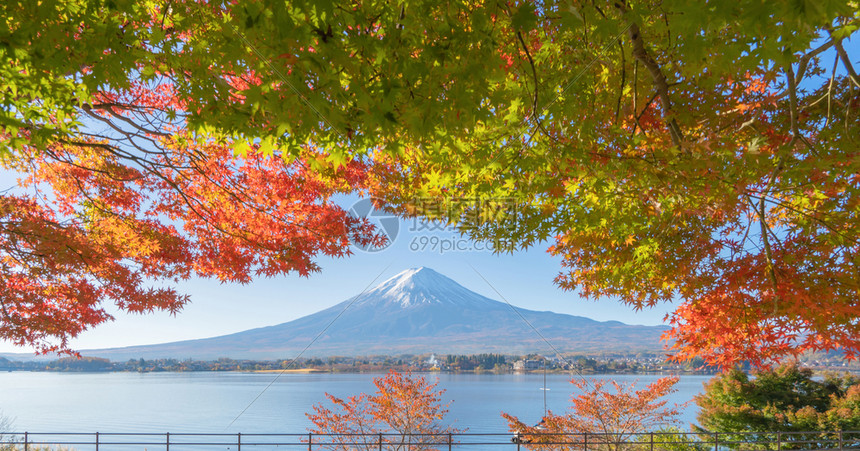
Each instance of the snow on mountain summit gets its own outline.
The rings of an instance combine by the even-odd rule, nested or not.
[[[360,295],[356,303],[361,304],[383,304],[387,305],[398,304],[404,308],[422,305],[452,305],[466,307],[472,307],[497,303],[492,300],[471,291],[449,278],[429,268],[419,267],[405,270],[383,282],[367,292]]]

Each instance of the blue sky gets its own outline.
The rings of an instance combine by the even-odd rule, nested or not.
[[[113,311],[116,320],[84,333],[71,344],[76,349],[112,347],[158,343],[215,336],[289,321],[329,307],[376,285],[406,268],[424,266],[433,268],[468,288],[493,299],[502,300],[496,291],[513,305],[535,310],[549,310],[602,320],[618,320],[626,323],[652,325],[661,324],[671,305],[638,312],[615,301],[607,300],[596,302],[582,299],[573,292],[563,292],[552,283],[561,268],[559,259],[546,253],[547,243],[527,251],[498,255],[450,230],[422,226],[410,220],[400,220],[397,234],[390,246],[380,251],[370,253],[357,248],[351,257],[339,259],[318,259],[323,270],[306,278],[296,275],[258,280],[247,285],[223,284],[215,280],[195,279],[177,285],[180,291],[191,295],[193,301],[175,318],[167,314],[132,315]],[[28,352],[7,342],[0,342],[0,352]],[[14,178],[8,173],[0,178],[0,188],[5,189],[14,186]],[[357,199],[345,199],[341,203],[347,207]],[[453,245],[460,251],[441,250]]]

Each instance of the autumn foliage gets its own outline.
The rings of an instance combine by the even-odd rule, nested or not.
[[[445,391],[437,389],[435,383],[428,383],[424,377],[390,371],[387,375],[374,378],[376,393],[351,396],[345,399],[326,394],[331,406],[315,405],[308,417],[315,426],[309,431],[318,438],[315,447],[336,450],[373,450],[381,448],[395,450],[422,450],[439,449],[439,444],[448,442],[448,434],[459,431],[442,423],[447,410],[440,398]]]
[[[434,144],[423,144],[390,159],[382,195],[403,215],[431,217],[456,224],[473,239],[512,242],[520,249],[550,243],[549,252],[562,260],[556,284],[587,298],[623,303],[639,310],[670,302],[680,306],[666,318],[673,328],[665,336],[673,359],[681,361],[699,357],[714,365],[730,367],[744,361],[764,366],[808,351],[838,350],[851,360],[860,354],[859,303],[860,159],[857,152],[860,129],[860,82],[848,44],[857,40],[858,20],[856,2],[835,2],[816,8],[749,2],[619,1],[600,4],[585,2],[536,4],[526,1],[498,6],[492,32],[505,64],[490,66],[484,76],[506,80],[487,95],[486,110],[476,105],[470,114],[478,117],[492,109],[494,120],[477,119],[470,130],[458,134],[447,130]],[[502,198],[511,201],[501,212],[482,211],[482,205]]]
[[[650,384],[645,389],[635,390],[635,384],[624,385],[614,381],[594,379],[572,379],[571,383],[579,393],[572,394],[570,411],[560,415],[549,411],[538,425],[533,426],[508,413],[501,414],[508,421],[510,429],[522,443],[527,443],[529,448],[536,449],[571,450],[614,450],[638,434],[674,424],[679,413],[677,406],[669,406],[664,397],[676,391],[673,387],[678,381],[678,377],[664,377]]]
[[[69,340],[90,327],[112,319],[105,304],[112,303],[122,311],[140,313],[162,310],[176,314],[189,299],[172,285],[192,277],[212,278],[224,282],[247,283],[256,277],[269,277],[290,273],[306,275],[319,269],[313,258],[322,255],[338,257],[348,255],[351,243],[382,242],[372,226],[329,201],[337,193],[353,193],[365,186],[365,165],[355,161],[334,165],[308,146],[288,154],[265,148],[265,143],[238,141],[202,130],[189,131],[184,106],[169,78],[151,82],[134,81],[129,87],[112,89],[108,86],[92,95],[90,102],[79,106],[80,119],[89,123],[47,143],[35,139],[31,129],[0,133],[0,141],[16,150],[3,156],[0,165],[19,174],[18,187],[1,195],[0,205],[0,337],[19,345],[33,346],[42,352],[70,353]],[[61,127],[64,123],[55,115],[45,121]]]
[[[40,9],[25,2],[1,2],[0,59],[0,155],[6,164],[34,177],[29,194],[9,193],[4,200],[4,285],[9,291],[0,331],[4,338],[49,349],[65,349],[65,339],[108,318],[98,306],[119,296],[132,310],[175,309],[185,301],[168,283],[190,273],[243,282],[251,276],[310,270],[313,255],[343,253],[346,239],[377,240],[327,200],[336,192],[369,192],[393,212],[456,224],[472,239],[514,243],[504,251],[545,245],[562,261],[556,283],[585,297],[616,300],[638,309],[677,301],[666,337],[676,361],[698,357],[726,367],[745,361],[764,365],[812,350],[837,350],[854,359],[860,354],[858,279],[860,84],[851,46],[860,28],[856,2],[692,2],[688,1],[542,2],[422,1],[399,4],[257,1],[210,2],[203,0],[108,2],[57,0]],[[62,249],[57,266],[40,250]],[[109,227],[133,230],[128,239]]]

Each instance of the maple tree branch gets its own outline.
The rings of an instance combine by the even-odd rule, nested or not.
[[[111,173],[106,170],[80,165],[73,161],[60,157],[50,146],[43,151],[55,160],[82,170],[90,171],[94,173],[103,174],[116,181],[129,181],[127,180],[114,178]],[[58,144],[86,147],[92,147],[110,151],[111,150],[111,146],[101,143],[92,143],[75,141],[71,141],[64,139],[57,140]]]
[[[151,143],[157,148],[160,147],[159,143],[155,140],[149,137],[136,132],[130,132],[119,127],[108,119],[97,114],[92,113],[92,110],[87,106],[82,107],[88,116],[101,122],[106,124],[111,128],[121,135],[125,136],[125,139],[135,148],[144,152],[148,152],[145,148],[141,146],[134,141],[135,137],[142,139]],[[149,131],[145,131],[135,124],[135,127],[145,133],[149,133]],[[131,122],[126,118],[122,118],[125,120]],[[155,131],[153,134],[157,134]]]
[[[89,104],[93,110],[106,110],[110,108],[119,108],[123,110],[140,114],[146,115],[149,111],[153,111],[165,114],[172,112],[179,116],[185,116],[185,113],[163,108],[155,105],[148,105],[144,107],[133,103],[117,102],[99,102],[95,103]]]
[[[531,69],[535,85],[533,97],[532,116],[536,121],[539,129],[547,136],[549,136],[549,134],[544,127],[540,117],[539,100],[539,79],[536,70],[535,63],[525,42],[520,31],[516,31],[516,35],[520,44],[523,48],[528,59]]]
[[[795,85],[799,85],[804,77],[808,64],[812,58],[822,53],[834,45],[836,40],[831,39],[815,49],[808,52],[801,57],[798,62],[798,70],[794,80]]]
[[[766,193],[758,195],[752,192],[746,192],[741,195],[745,198],[767,202],[776,206],[789,210],[817,223],[831,232],[856,245],[860,244],[860,240],[844,233],[826,221],[812,214],[813,210],[806,208],[796,208],[790,204],[787,204],[775,199],[767,197]],[[717,180],[725,186],[734,186],[734,182],[718,176]],[[751,202],[750,203],[754,211],[757,211],[755,204]],[[781,170],[782,166],[780,164],[777,169]]]
[[[639,61],[634,59],[633,74],[633,85],[632,108],[633,114],[637,114],[638,89],[638,69]],[[634,132],[637,125],[638,125],[638,121],[634,125]]]
[[[636,115],[633,131],[632,131],[630,136],[632,137],[636,130],[636,125],[645,132],[644,128],[642,128],[640,121],[642,116],[645,114],[652,104],[657,97],[659,93],[655,93],[648,101],[643,109],[640,113]],[[636,113],[634,108],[634,114]]]
[[[5,296],[0,296],[0,313],[2,313],[5,322],[9,323],[15,326],[19,326],[22,324],[14,318],[9,312],[7,308],[6,301],[4,300]],[[3,273],[9,272],[5,267]]]
[[[788,87],[789,100],[790,126],[793,138],[795,138],[799,135],[797,119],[797,95],[795,83],[795,78],[792,65],[789,64],[785,66],[784,70]]]
[[[140,158],[123,151],[113,146],[97,143],[74,143],[77,145],[99,147],[119,157],[133,161],[149,173],[161,180],[173,189],[183,200],[186,206],[198,217],[205,220],[205,222],[220,232],[224,234],[244,241],[250,244],[255,244],[246,237],[231,233],[218,225],[213,223],[195,207],[190,197],[182,190],[180,186],[156,170],[150,165],[151,161]],[[208,208],[200,201],[195,199],[197,204],[202,208]],[[62,159],[57,159],[57,161],[74,165],[72,162]],[[98,171],[108,175],[108,172]],[[260,247],[258,244],[254,247]]]
[[[229,186],[225,186],[211,178],[207,172],[196,164],[192,164],[192,168],[198,174],[214,185],[221,189],[223,193],[245,207],[263,214],[276,221],[281,222],[285,222],[293,226],[304,230],[320,238],[330,238],[313,229],[306,226],[301,222],[296,223],[282,220],[276,217],[268,211],[253,205],[251,197],[243,188],[239,186],[231,190]],[[245,193],[245,199],[240,198],[236,193]]]
[[[820,127],[823,129],[827,127],[831,121],[832,115],[833,86],[835,81],[837,67],[840,60],[839,54],[834,57],[834,62],[827,88],[827,91],[816,100],[810,103],[808,107],[812,107],[825,100],[827,100],[827,107],[824,126]]]
[[[102,108],[97,108],[87,104],[80,106],[88,115],[95,116],[92,111],[95,110],[108,112],[111,116],[124,122],[143,133],[166,137],[172,136],[170,134],[158,131],[153,129],[149,129],[142,127],[137,123],[126,117],[114,111],[114,107]],[[129,111],[134,111],[133,109],[129,109]],[[144,113],[140,111],[136,111],[139,113]],[[150,125],[154,125],[150,121]]]
[[[84,255],[80,251],[67,243],[63,243],[56,239],[55,232],[49,235],[44,233],[26,232],[18,229],[4,228],[3,232],[7,234],[19,237],[24,241],[26,246],[33,250],[28,250],[18,245],[17,240],[10,246],[4,246],[3,248],[9,255],[14,256],[16,264],[29,270],[37,270],[43,267],[43,264],[31,265],[28,261],[27,257],[39,259],[45,259],[49,255],[35,251],[39,242],[49,242],[61,245],[76,255],[85,268],[88,273],[98,280],[104,279],[92,268],[90,263]],[[59,229],[66,230],[65,226],[55,221],[45,220],[45,223]],[[2,225],[20,225],[25,221],[3,221]]]
[[[126,160],[133,162],[144,171],[155,176],[171,187],[183,200],[185,204],[194,214],[216,230],[226,235],[238,239],[259,249],[272,250],[252,240],[246,236],[231,232],[210,220],[211,212],[208,205],[204,204],[199,198],[187,196],[181,186],[155,168],[161,168],[176,172],[180,177],[187,178],[182,172],[183,169],[191,170],[204,178],[237,203],[267,216],[275,221],[282,222],[301,229],[317,237],[331,241],[330,237],[299,222],[286,221],[276,217],[272,213],[252,204],[250,198],[243,199],[237,196],[236,191],[243,193],[242,189],[231,189],[212,179],[206,171],[196,163],[204,158],[202,154],[192,152],[188,155],[192,157],[188,165],[178,165],[168,159],[166,163],[160,163],[148,158],[142,158],[111,145],[100,143],[66,142],[73,145],[98,147]],[[127,181],[115,177],[107,171],[81,166],[70,160],[52,154],[56,160],[83,169],[101,173],[114,180],[121,181]],[[140,149],[149,154],[168,156],[163,152],[153,152]],[[80,193],[86,192],[79,186]],[[106,213],[117,214],[113,212],[104,211]],[[194,155],[198,157],[196,161]]]
[[[838,65],[839,57],[838,54],[834,61],[833,67],[828,87],[827,94],[827,114],[825,122],[823,128],[826,128],[830,122],[832,115],[832,109],[831,111],[833,95],[832,93],[834,82],[835,82],[836,72]]]
[[[797,140],[800,140],[809,145],[799,131],[798,118],[798,106],[797,93],[795,83],[795,78],[792,66],[789,63],[785,68],[786,79],[788,84],[789,102],[790,124],[792,136],[789,147]]]
[[[171,169],[192,169],[187,166],[171,165],[165,164],[149,159],[140,158],[116,146],[102,143],[85,141],[71,141],[60,138],[57,142],[61,144],[83,147],[88,147],[101,148],[118,157],[133,162],[144,172],[148,172],[151,167],[157,167]],[[133,179],[119,179],[112,176],[109,172],[94,168],[79,165],[71,160],[62,158],[57,154],[53,152],[49,154],[54,158],[67,164],[86,170],[101,173],[110,176],[113,180],[120,181],[129,181]],[[145,154],[162,156],[167,154],[163,151],[151,151],[132,145],[135,149],[140,151]],[[92,138],[102,139],[106,141],[116,140],[110,137],[96,134],[86,133],[82,135]]]
[[[769,187],[776,178],[777,171],[774,171],[767,185],[764,190],[765,194],[760,197],[758,203],[753,202],[752,197],[747,194],[746,198],[755,212],[758,218],[761,234],[763,249],[767,266],[766,271],[775,292],[778,286],[778,281],[775,273],[773,256],[768,237],[770,231],[766,221],[766,209],[765,200],[767,191]]]
[[[764,196],[758,196],[751,193],[747,193],[746,196],[753,199],[767,202],[775,206],[781,207],[803,216],[817,223],[831,232],[856,245],[860,244],[860,240],[848,235],[834,227],[826,221],[819,218],[803,210],[795,208],[792,206]]]
[[[624,94],[624,88],[626,85],[626,59],[623,44],[621,40],[617,40],[620,49],[621,59],[621,79],[618,97],[615,112],[615,121],[617,122],[619,118],[623,94]],[[635,107],[634,112],[635,114]]]
[[[860,87],[860,78],[855,70],[851,61],[847,53],[842,45],[841,39],[835,41],[834,44],[836,48],[838,54],[841,59],[843,64],[846,68],[850,79],[857,87]],[[831,33],[832,36],[832,30]]]
[[[736,258],[734,254],[746,252],[746,244],[752,227],[753,221],[752,215],[747,214],[747,222],[744,235],[740,241],[738,242],[739,246],[733,246],[733,254],[732,259]],[[735,249],[739,247],[736,252]]]
[[[676,120],[673,116],[674,112],[669,94],[669,84],[659,65],[647,50],[642,35],[641,31],[635,22],[628,21],[629,27],[627,32],[633,46],[632,55],[647,68],[654,82],[663,107],[663,116],[667,121],[667,125],[674,145],[681,150],[684,138],[681,130]],[[615,3],[626,17],[626,7],[620,3]]]

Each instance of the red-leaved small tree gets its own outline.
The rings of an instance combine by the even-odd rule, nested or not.
[[[371,395],[364,393],[344,399],[325,393],[333,405],[330,409],[320,404],[313,406],[313,413],[306,414],[314,425],[310,430],[311,434],[323,435],[316,444],[317,448],[335,450],[361,450],[380,449],[380,442],[386,450],[434,450],[434,445],[447,442],[449,433],[460,432],[440,423],[447,411],[447,404],[442,404],[441,397],[445,390],[436,389],[437,383],[429,383],[424,377],[401,374],[392,370],[387,375],[373,379],[377,391]]]
[[[561,450],[617,450],[635,434],[675,424],[679,413],[677,405],[668,406],[664,396],[676,391],[674,386],[678,381],[678,377],[664,377],[639,390],[635,390],[635,384],[623,385],[615,381],[575,379],[569,381],[582,393],[571,397],[571,411],[560,416],[549,411],[538,426],[529,426],[516,417],[506,413],[501,414],[509,423],[510,430],[518,434],[521,440],[536,449],[548,449]],[[568,442],[559,446],[558,442]],[[613,389],[606,389],[609,384]]]

